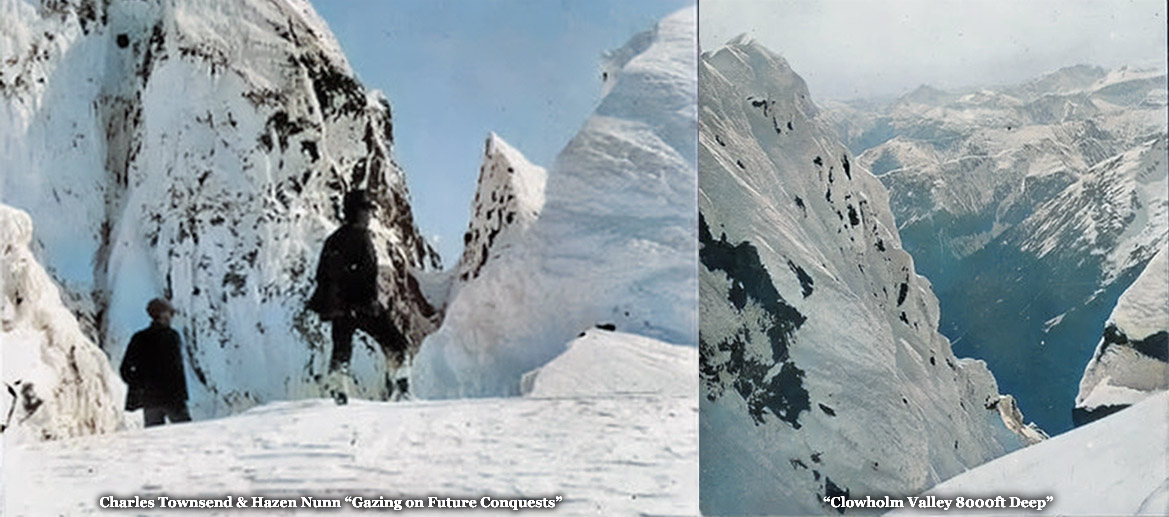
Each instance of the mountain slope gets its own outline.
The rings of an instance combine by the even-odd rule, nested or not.
[[[422,296],[409,271],[439,267],[438,259],[415,227],[403,175],[390,153],[393,137],[389,103],[377,92],[367,91],[357,80],[328,29],[306,1],[233,1],[95,2],[78,0],[36,4],[9,0],[0,5],[0,143],[6,167],[0,178],[0,200],[27,210],[38,223],[34,250],[66,294],[67,303],[116,366],[132,333],[149,323],[142,307],[154,296],[169,295],[178,311],[195,418],[231,413],[265,401],[316,395],[329,347],[326,328],[305,307],[322,242],[339,221],[342,192],[359,187],[371,189],[378,209],[372,228],[382,270],[380,291],[415,344],[436,325],[439,316]],[[386,365],[376,347],[363,338],[353,361],[357,396],[388,398],[393,365]]]
[[[859,156],[856,161],[877,173],[890,192],[892,205],[906,249],[914,256],[921,272],[931,279],[942,305],[942,329],[960,353],[987,360],[1003,388],[1016,395],[1024,410],[1048,431],[1060,432],[1072,426],[1069,414],[1083,362],[1102,327],[1117,299],[1169,237],[1169,187],[1166,183],[1166,92],[1164,71],[1068,67],[1020,85],[974,88],[964,91],[909,94],[892,103],[835,103],[829,116]]]
[[[0,205],[0,380],[4,385],[4,393],[0,395],[0,432],[6,445],[32,440],[58,439],[112,431],[122,426],[123,415],[122,408],[126,389],[100,350],[83,335],[76,321],[61,302],[57,289],[28,249],[33,230],[29,215],[5,205]]]
[[[702,508],[707,514],[802,514],[830,512],[821,499],[830,495],[911,494],[1041,437],[1039,432],[1024,426],[1010,396],[999,396],[994,379],[981,361],[955,358],[948,340],[937,332],[938,306],[928,281],[915,273],[913,259],[902,249],[886,192],[878,180],[856,162],[828,129],[801,78],[780,57],[742,36],[718,51],[703,53],[699,66],[701,107],[699,142],[700,335]]]
[[[632,38],[626,47],[610,54],[604,68],[610,71],[600,105],[562,152],[547,176],[544,206],[538,218],[512,247],[493,253],[475,278],[462,285],[449,303],[441,328],[425,340],[411,371],[411,390],[426,398],[519,395],[522,375],[559,355],[569,341],[583,331],[598,325],[673,343],[691,344],[696,341],[694,266],[695,97],[695,9],[685,9],[664,19],[654,29]]]
[[[1063,434],[1029,448],[1009,454],[955,477],[923,494],[947,498],[991,498],[1001,495],[1014,495],[1028,499],[1054,498],[1043,509],[1044,515],[1165,515],[1169,508],[1169,393],[1159,393],[1117,414]],[[984,515],[1005,510],[961,511],[952,508],[943,515],[966,514]],[[922,510],[900,510],[889,515],[923,515]],[[1012,513],[1035,510],[1016,508]]]

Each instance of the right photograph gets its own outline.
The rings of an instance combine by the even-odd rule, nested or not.
[[[1100,2],[821,2],[702,0],[699,13],[699,227],[700,509],[706,515],[964,514],[1165,515],[1169,512],[1169,188],[1167,161],[1166,4],[1162,1]]]

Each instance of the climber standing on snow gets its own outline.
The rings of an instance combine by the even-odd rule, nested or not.
[[[166,299],[156,298],[147,303],[146,311],[152,320],[151,325],[135,334],[130,341],[120,368],[121,376],[128,386],[126,410],[144,409],[144,423],[146,427],[161,425],[168,419],[171,423],[191,421],[186,404],[188,396],[178,333],[169,326],[175,310]]]
[[[377,340],[386,355],[401,363],[408,345],[406,339],[393,322],[387,308],[381,306],[377,299],[377,257],[368,228],[374,206],[366,190],[354,190],[345,195],[343,204],[344,214],[343,224],[327,238],[321,253],[316,274],[317,288],[308,303],[308,308],[319,314],[322,320],[331,322],[333,346],[329,369],[328,387],[337,404],[346,404],[348,399],[347,383],[353,333],[359,328]]]

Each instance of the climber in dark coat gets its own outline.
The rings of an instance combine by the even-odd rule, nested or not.
[[[146,427],[161,425],[168,419],[171,423],[191,421],[186,404],[188,396],[178,333],[170,327],[170,321],[175,311],[169,302],[161,298],[155,298],[148,303],[146,310],[152,320],[151,326],[138,332],[131,338],[120,368],[121,377],[128,385],[126,410],[144,409],[144,423]]]
[[[401,363],[407,348],[407,341],[392,320],[390,312],[377,301],[377,258],[368,227],[374,206],[364,189],[348,192],[344,199],[344,223],[325,241],[316,273],[317,288],[308,303],[308,308],[318,313],[323,321],[331,321],[333,346],[329,369],[331,374],[335,372],[347,373],[352,350],[352,337],[355,330],[361,329],[377,341],[388,358]]]

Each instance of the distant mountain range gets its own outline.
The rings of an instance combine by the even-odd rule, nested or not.
[[[924,86],[892,102],[826,103],[826,117],[857,157],[856,162],[873,171],[887,188],[906,250],[914,256],[920,272],[930,279],[941,303],[941,331],[953,340],[956,353],[985,359],[1004,389],[1017,397],[1024,412],[1051,433],[1071,428],[1071,410],[1080,374],[1115,303],[1169,236],[1166,172],[1166,77],[1164,71],[1074,66],[1013,86],[977,88],[952,93]]]

